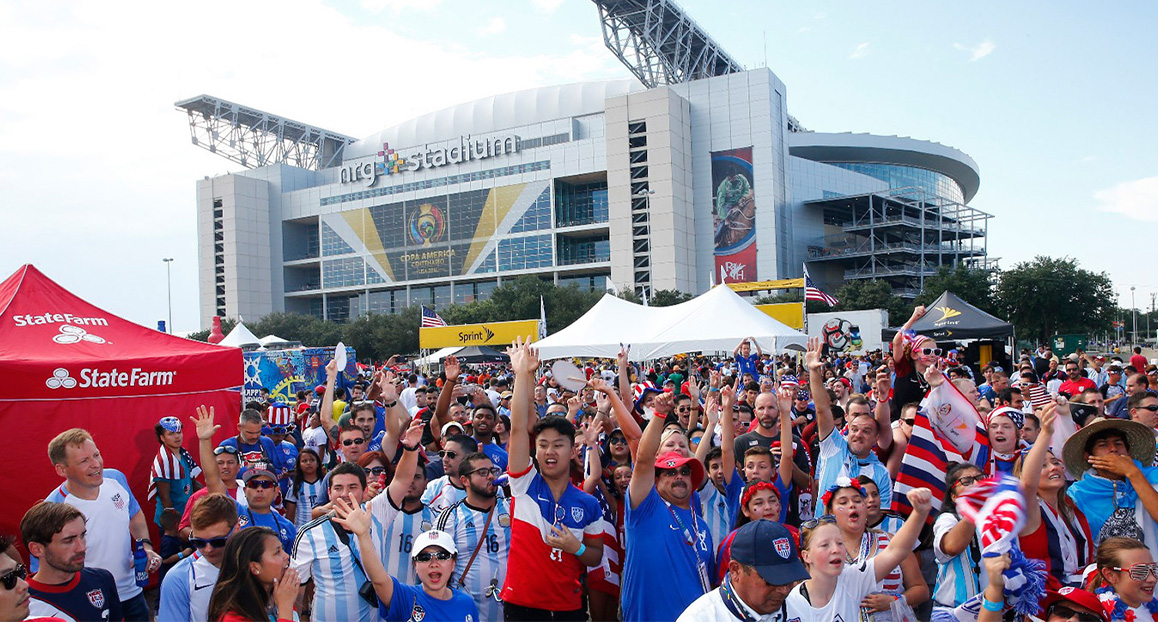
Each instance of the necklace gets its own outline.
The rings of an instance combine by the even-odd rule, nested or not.
[[[845,548],[846,552],[846,564],[853,565],[868,559],[870,550],[870,539],[867,530],[863,534],[862,533],[858,556],[855,558],[848,553],[847,544]]]

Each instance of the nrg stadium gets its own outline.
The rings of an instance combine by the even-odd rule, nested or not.
[[[586,289],[676,290],[699,295],[715,283],[799,278],[806,262],[812,279],[829,292],[850,279],[885,279],[903,298],[917,295],[924,279],[943,265],[990,266],[985,243],[989,214],[968,205],[980,186],[978,165],[962,151],[936,143],[904,137],[808,131],[788,111],[786,86],[767,68],[745,70],[670,0],[595,0],[606,45],[634,75],[633,79],[550,86],[486,97],[433,112],[358,139],[206,95],[176,102],[188,118],[194,144],[226,157],[246,170],[197,182],[201,326],[214,316],[255,318],[284,310],[340,321],[421,304],[436,307],[484,299],[505,279],[527,274]]]

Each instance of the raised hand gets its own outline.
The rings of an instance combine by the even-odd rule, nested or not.
[[[334,516],[332,520],[358,536],[367,536],[371,530],[371,516],[360,506],[343,497],[337,497],[333,503]]]
[[[598,442],[599,436],[603,429],[603,423],[601,419],[596,418],[593,424],[583,424],[582,429],[584,444],[589,447],[594,447]]]
[[[917,488],[909,491],[906,496],[915,513],[928,514],[931,509],[931,501],[932,497],[930,489],[925,488]]]
[[[723,383],[722,378],[722,374],[717,370],[711,370],[709,376],[709,387],[712,389],[719,389]]]
[[[630,344],[625,345],[621,344],[621,348],[617,355],[617,362],[619,371],[625,370],[629,364],[629,360]]]
[[[732,385],[727,385],[719,390],[721,405],[721,410],[730,413],[733,406],[734,406],[736,397],[736,388]]]
[[[918,320],[926,314],[926,306],[920,305],[915,307],[910,320],[910,323]]]
[[[195,424],[198,440],[212,440],[213,436],[222,426],[214,424],[214,408],[202,405],[196,408],[197,416],[189,418]]]
[[[945,380],[944,373],[935,365],[930,365],[924,373],[925,380],[929,384],[931,388],[935,388],[941,385]]]
[[[421,444],[421,440],[425,423],[422,418],[416,416],[411,421],[409,426],[405,431],[400,440],[404,447],[409,447],[416,448]]]
[[[805,368],[810,372],[818,372],[823,370],[823,364],[821,361],[821,354],[822,346],[820,338],[809,338],[804,362]]]
[[[451,355],[444,359],[443,364],[444,373],[448,381],[457,382],[461,372],[461,366],[458,360],[455,356]]]
[[[602,377],[598,375],[594,375],[587,383],[596,393],[596,398],[598,402],[600,392],[601,393],[606,393],[612,389]]]
[[[1040,434],[1043,438],[1048,439],[1052,437],[1054,430],[1054,424],[1058,415],[1058,409],[1056,403],[1051,402],[1043,407],[1040,417]]]
[[[293,607],[297,597],[300,585],[300,578],[296,569],[291,565],[285,569],[280,577],[274,579],[274,588],[271,596],[274,604],[277,609],[277,617],[283,619],[290,619],[293,615]]]
[[[325,371],[328,379],[333,380],[337,378],[338,371],[336,359],[331,359],[325,367]]]
[[[673,411],[674,405],[674,401],[673,394],[664,392],[658,395],[657,395],[652,404],[656,415],[660,417],[665,417]]]
[[[693,398],[694,402],[698,404],[700,399],[701,393],[699,385],[700,379],[694,375],[693,376],[689,369],[689,374],[687,383],[688,385],[688,395]]]
[[[874,386],[874,391],[876,394],[876,399],[879,401],[887,400],[892,386],[891,377],[887,370],[883,372],[878,372]]]
[[[396,402],[398,398],[398,388],[396,382],[397,375],[392,371],[384,371],[379,379],[380,396],[384,403]]]
[[[529,374],[533,377],[539,366],[539,361],[537,351],[531,347],[531,343],[529,340],[524,342],[522,337],[518,337],[506,351],[511,360],[511,367],[517,373]]]

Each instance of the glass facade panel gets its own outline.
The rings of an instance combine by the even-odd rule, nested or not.
[[[519,220],[511,228],[510,233],[519,233],[549,229],[551,225],[550,188],[546,188]]]
[[[417,286],[410,289],[410,300],[409,305],[412,306],[424,305],[429,306],[434,306],[434,296],[432,287],[427,286]],[[404,301],[402,305],[397,306],[398,309],[404,308],[406,305]]]
[[[606,290],[606,282],[610,275],[604,274],[584,274],[586,275],[564,276],[560,276],[558,282],[559,286],[564,287],[573,285],[582,291],[597,291],[601,292]]]
[[[326,288],[335,288],[365,285],[365,265],[362,259],[357,257],[347,258],[324,261],[322,265],[322,285]]]
[[[890,189],[896,189],[918,187],[943,198],[947,198],[958,203],[964,203],[963,192],[959,184],[944,174],[924,169],[899,165],[864,163],[841,163],[836,162],[828,164],[866,175],[884,181],[889,184]]]
[[[355,252],[333,229],[324,222],[321,222],[321,247],[323,256],[332,256],[346,254],[351,254]]]
[[[496,251],[491,251],[485,260],[480,264],[478,269],[474,271],[477,273],[492,273],[496,271]]]
[[[558,240],[558,265],[570,265],[610,261],[610,246],[607,233],[595,238],[573,238],[566,236],[560,236]]]
[[[607,185],[605,181],[599,181],[586,184],[574,185],[563,182],[556,182],[556,226],[572,226],[599,223],[604,223],[608,221],[608,212]]]
[[[483,281],[475,284],[476,296],[479,301],[488,299],[493,291],[499,284],[495,281]]]
[[[498,267],[500,271],[509,271],[548,267],[552,266],[553,258],[551,235],[538,235],[512,239],[500,240],[498,247]]]
[[[443,308],[450,305],[452,303],[451,294],[451,285],[440,285],[433,288],[434,294],[434,302],[435,308]]]
[[[456,184],[520,174],[550,169],[550,161],[538,161],[505,167],[412,182],[354,192],[330,197],[325,197],[320,200],[320,204],[324,206],[346,202],[433,188],[443,187]]]
[[[357,297],[352,298],[348,296],[327,296],[327,319],[331,321],[340,322],[346,322],[350,317],[350,313],[351,301],[357,304]]]

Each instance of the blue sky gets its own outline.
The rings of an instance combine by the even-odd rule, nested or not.
[[[197,9],[138,1],[103,3],[11,0],[0,4],[0,201],[7,226],[0,240],[0,274],[29,262],[99,306],[149,326],[166,315],[164,257],[172,257],[175,330],[198,329],[194,180],[235,170],[234,164],[191,146],[185,119],[171,103],[205,92],[359,137],[426,112],[499,92],[574,81],[631,77],[603,45],[596,10],[590,0],[413,0],[200,2]],[[1158,213],[1158,125],[1153,121],[1156,57],[1151,38],[1158,11],[1154,3],[807,3],[684,0],[679,4],[745,67],[769,66],[787,85],[789,111],[809,129],[903,135],[948,144],[971,155],[981,167],[981,189],[971,205],[991,213],[989,250],[1006,268],[1039,254],[1074,257],[1087,269],[1109,272],[1127,307],[1135,285],[1137,306],[1148,306],[1158,282],[1146,262]]]

